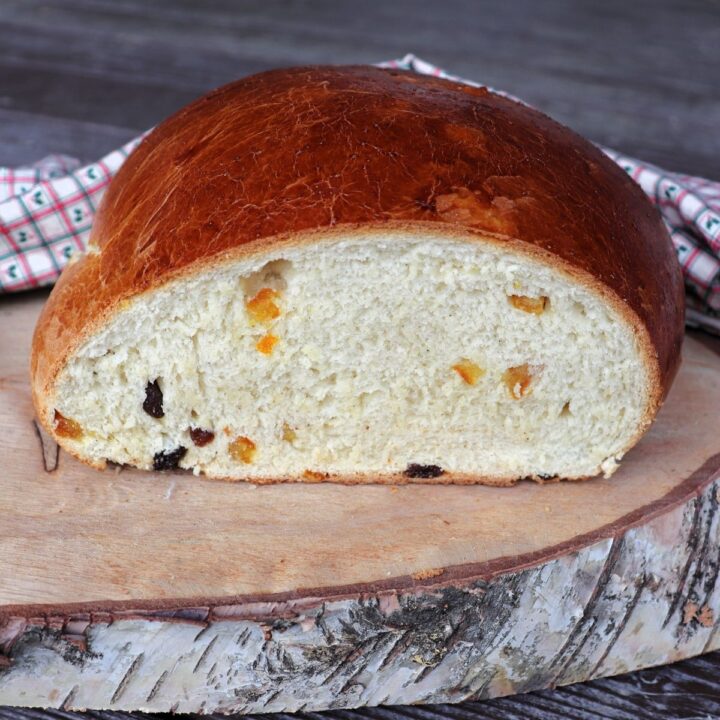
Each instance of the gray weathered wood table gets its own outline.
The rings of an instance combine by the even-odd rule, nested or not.
[[[720,4],[714,0],[687,0],[683,2],[531,0],[497,2],[447,1],[442,3],[398,2],[234,2],[227,0],[146,3],[140,0],[3,0],[0,4],[0,165],[24,164],[51,152],[63,152],[87,160],[99,157],[210,88],[237,77],[274,66],[313,63],[373,62],[413,52],[452,71],[509,91],[529,101],[594,140],[676,170],[720,179],[720,54],[718,50]],[[697,718],[720,717],[720,653],[671,666],[555,690],[475,704],[335,712],[343,717],[399,720],[403,717],[436,718]],[[3,709],[0,719],[68,717],[72,713]],[[108,719],[121,713],[88,713]]]

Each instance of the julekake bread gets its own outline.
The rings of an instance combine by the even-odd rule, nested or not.
[[[150,469],[186,468],[210,477],[265,482],[283,481],[511,483],[524,477],[539,480],[609,475],[652,423],[679,365],[683,325],[683,287],[674,251],[658,214],[631,179],[589,142],[535,110],[489,92],[448,81],[369,67],[308,67],[266,72],[220,88],[181,110],[150,133],[113,179],[98,213],[88,250],[65,269],[39,319],[33,342],[31,370],[35,406],[41,422],[67,452],[99,469],[108,461]]]

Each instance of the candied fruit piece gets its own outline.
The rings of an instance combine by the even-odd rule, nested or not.
[[[254,442],[248,438],[243,436],[238,436],[229,446],[229,453],[234,460],[249,464],[252,462],[256,452],[256,446]]]
[[[510,304],[517,309],[527,313],[539,315],[543,313],[548,303],[548,298],[545,296],[534,298],[526,296],[513,294],[509,296]]]
[[[256,344],[256,349],[263,354],[270,355],[272,352],[279,339],[278,337],[272,334],[268,333],[261,338]]]
[[[211,431],[196,427],[189,427],[189,434],[194,444],[199,447],[203,447],[214,441],[215,433]]]
[[[175,449],[167,452],[163,451],[156,453],[153,458],[153,470],[172,470],[177,469],[180,461],[184,456],[188,450],[184,446],[180,446]]]
[[[472,361],[466,358],[462,358],[459,362],[452,366],[452,369],[458,373],[465,383],[471,385],[475,385],[480,378],[485,374],[485,370]]]
[[[158,419],[164,417],[163,404],[163,394],[156,377],[155,381],[148,382],[145,390],[146,396],[143,405],[143,410],[149,415]]]
[[[263,324],[267,324],[271,322],[280,315],[280,310],[275,301],[279,296],[278,292],[270,288],[262,288],[254,297],[246,302],[246,309],[252,322]]]
[[[412,478],[434,478],[443,475],[445,471],[439,465],[425,465],[414,463],[410,463],[407,467],[403,474],[407,477]]]
[[[288,424],[284,422],[283,427],[282,438],[284,441],[292,443],[297,439],[297,434],[293,428]]]
[[[533,377],[530,371],[530,366],[526,363],[521,365],[508,368],[503,375],[503,379],[512,397],[517,400],[530,393],[530,387]]]
[[[317,471],[309,470],[305,470],[303,473],[303,477],[306,482],[313,482],[317,483],[322,482],[328,477],[328,473],[322,473]]]
[[[59,411],[55,410],[54,414],[55,430],[58,436],[78,440],[83,437],[83,431],[81,427],[77,422],[62,415]]]

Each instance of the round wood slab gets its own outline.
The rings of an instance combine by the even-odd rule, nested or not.
[[[34,424],[26,369],[31,330],[43,297],[5,301],[0,307],[5,342],[0,354],[0,664],[0,703],[199,712],[319,709],[385,702],[447,702],[528,690],[685,657],[718,646],[718,476],[720,469],[720,357],[695,339],[686,340],[683,366],[658,420],[611,480],[538,485],[525,481],[510,489],[475,486],[337,486],[329,484],[252,486],[211,481],[189,475],[91,470],[63,454]]]

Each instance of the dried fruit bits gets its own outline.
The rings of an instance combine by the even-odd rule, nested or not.
[[[311,470],[305,470],[303,473],[303,478],[308,482],[318,483],[327,480],[330,474]]]
[[[215,437],[215,433],[211,431],[196,427],[190,427],[188,430],[193,443],[198,447],[204,447],[213,441]]]
[[[521,365],[508,368],[503,374],[503,380],[510,394],[514,399],[518,400],[529,394],[533,377],[530,371],[530,366],[526,363]]]
[[[260,338],[256,344],[256,349],[260,352],[266,355],[270,355],[273,351],[273,350],[279,339],[278,337],[269,333]]]
[[[268,324],[280,316],[280,310],[276,302],[279,297],[279,293],[271,288],[262,288],[255,296],[246,302],[246,309],[251,322],[262,324]]]
[[[485,370],[472,361],[466,358],[462,358],[459,362],[452,366],[452,369],[462,378],[464,382],[470,385],[475,385],[480,378],[485,374]]]
[[[509,301],[512,306],[517,309],[527,313],[538,315],[542,314],[546,309],[548,302],[548,298],[545,296],[541,296],[536,298],[520,295],[509,295]]]
[[[252,463],[256,453],[256,446],[254,442],[248,438],[243,436],[238,436],[228,447],[229,453],[234,460],[247,464]]]
[[[78,440],[83,437],[83,432],[81,426],[74,420],[64,417],[59,411],[55,410],[54,414],[55,430],[58,436]]]
[[[424,465],[415,463],[411,463],[407,467],[403,474],[409,478],[435,478],[444,474],[443,468],[437,465]]]
[[[163,394],[160,388],[157,377],[154,381],[148,382],[145,390],[146,396],[143,405],[143,410],[149,415],[158,419],[164,417],[163,402]]]
[[[173,470],[178,468],[180,460],[183,458],[188,449],[183,446],[181,446],[171,451],[162,451],[155,454],[153,458],[153,470]]]

